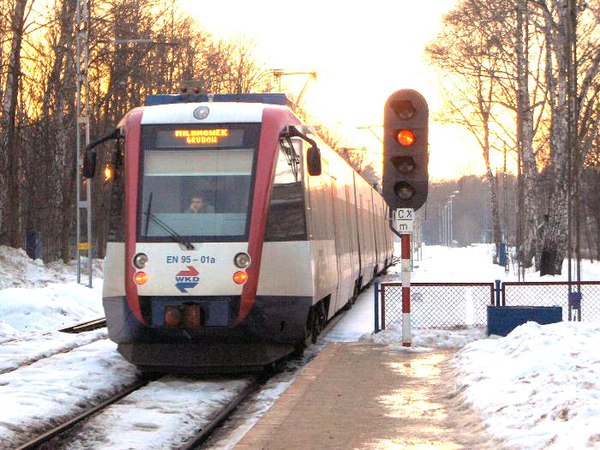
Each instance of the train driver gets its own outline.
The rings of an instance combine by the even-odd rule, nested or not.
[[[190,200],[190,208],[185,212],[194,214],[201,213],[214,213],[216,208],[207,202],[204,194],[197,192],[191,195]]]

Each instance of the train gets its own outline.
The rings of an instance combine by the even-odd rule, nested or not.
[[[103,303],[109,336],[126,359],[144,371],[208,373],[261,370],[302,351],[315,340],[328,321],[342,309],[350,307],[359,293],[393,262],[393,237],[389,227],[389,209],[379,192],[297,118],[285,94],[195,95],[174,94],[149,96],[145,104],[128,112],[112,133],[88,146],[84,160],[84,172],[88,178],[96,172],[96,146],[110,138],[118,139],[114,160],[118,160],[123,214],[111,218],[113,232],[107,244],[104,265]],[[211,205],[205,212],[191,211],[190,201]]]

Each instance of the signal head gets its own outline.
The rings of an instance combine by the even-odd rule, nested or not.
[[[383,195],[391,209],[412,208],[416,210],[423,205],[427,198],[428,182],[428,104],[421,94],[413,90],[405,89],[396,92],[389,97],[386,103],[384,111],[384,130]]]

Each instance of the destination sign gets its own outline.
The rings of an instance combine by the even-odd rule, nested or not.
[[[243,143],[244,129],[232,129],[221,127],[223,128],[181,128],[169,130],[157,130],[156,143],[156,148],[180,148],[191,147],[195,148],[202,147],[241,147]]]

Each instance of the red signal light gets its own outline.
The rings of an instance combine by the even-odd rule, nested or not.
[[[397,131],[396,139],[401,146],[407,147],[415,143],[416,139],[416,137],[413,131],[414,130],[407,129],[403,129]]]

